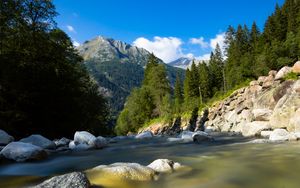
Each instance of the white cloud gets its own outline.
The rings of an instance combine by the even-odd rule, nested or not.
[[[219,44],[220,47],[223,51],[225,38],[225,33],[219,33],[221,34],[217,34],[215,38],[211,39],[210,40],[210,47],[213,49],[215,49],[217,44]]]
[[[183,44],[182,40],[178,38],[174,37],[159,37],[157,36],[152,39],[154,40],[149,40],[143,37],[137,38],[133,43],[133,45],[138,47],[143,48],[153,53],[159,58],[163,60],[164,62],[168,63],[177,59],[183,56],[181,45]]]
[[[74,46],[76,47],[80,46],[80,43],[75,40],[72,40]]]
[[[76,32],[73,26],[69,25],[66,26],[69,32],[76,33]]]
[[[201,45],[199,46],[204,49],[209,47],[209,43],[205,41],[203,37],[199,37],[201,38],[192,38],[190,39],[190,43],[195,44]]]

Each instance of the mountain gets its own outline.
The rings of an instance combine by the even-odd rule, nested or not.
[[[185,69],[187,69],[190,64],[192,63],[193,59],[185,57],[182,57],[169,63],[168,64],[174,67]]]
[[[169,63],[168,64],[168,65],[179,68],[184,69],[186,69],[191,66],[193,61],[197,64],[203,61],[196,60],[191,58],[183,57],[182,57]],[[207,63],[209,62],[206,60],[202,60]]]
[[[146,65],[150,54],[147,50],[133,46],[124,42],[99,36],[89,41],[87,41],[78,47],[79,54],[84,58],[84,63],[87,69],[99,86],[99,90],[108,98],[109,104],[112,111],[113,115],[117,115],[122,110],[127,97],[134,87],[139,87],[142,83],[145,65]],[[174,84],[177,72],[184,78],[184,70],[165,64],[169,79],[172,85]],[[159,63],[164,63],[161,59]]]

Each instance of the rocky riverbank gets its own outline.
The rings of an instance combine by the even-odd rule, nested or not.
[[[262,76],[251,82],[249,86],[240,89],[231,94],[229,97],[216,103],[207,110],[203,112],[198,117],[195,125],[191,125],[189,120],[175,120],[172,125],[161,123],[156,123],[140,131],[150,131],[154,134],[161,134],[178,133],[184,130],[192,131],[193,132],[198,130],[202,127],[207,133],[212,132],[224,132],[241,134],[246,137],[258,137],[268,139],[271,141],[292,141],[300,139],[300,82],[299,75],[297,80],[286,79],[286,76],[292,73],[300,75],[300,60],[291,67],[286,66],[278,71],[271,70],[267,76]]]

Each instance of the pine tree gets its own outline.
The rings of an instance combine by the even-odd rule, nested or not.
[[[183,97],[182,84],[179,74],[177,73],[175,85],[174,94],[175,104],[174,104],[175,106],[174,107],[175,113],[180,113],[181,111],[181,106],[183,102]]]

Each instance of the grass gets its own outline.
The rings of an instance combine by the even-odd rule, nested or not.
[[[298,80],[300,75],[299,73],[289,72],[291,73],[289,73],[282,79],[287,80]]]

